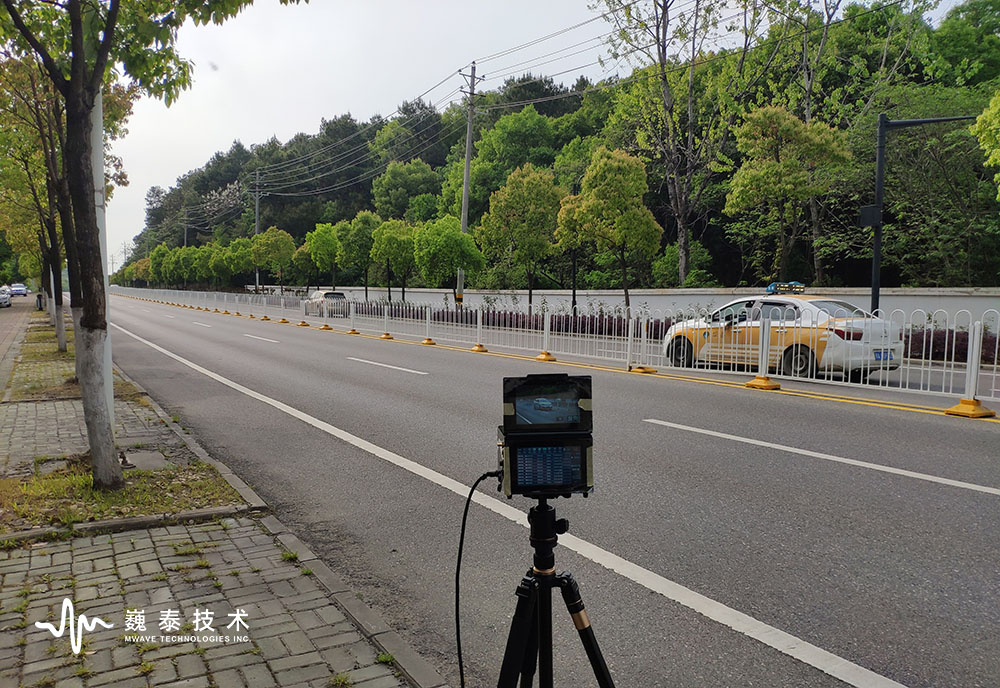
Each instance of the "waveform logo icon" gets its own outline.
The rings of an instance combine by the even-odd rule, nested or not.
[[[64,598],[62,604],[59,627],[47,622],[35,622],[35,627],[43,630],[47,630],[56,638],[61,638],[65,633],[69,633],[71,649],[75,655],[79,654],[82,648],[84,630],[91,633],[99,624],[106,629],[111,629],[114,625],[97,618],[90,620],[85,614],[75,615],[75,609],[72,601],[68,598]]]

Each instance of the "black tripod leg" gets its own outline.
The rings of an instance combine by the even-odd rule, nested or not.
[[[565,603],[580,637],[600,688],[614,688],[614,684],[607,666],[599,647],[583,603],[578,585],[571,574],[563,571],[556,579],[556,583],[560,586]]]
[[[522,579],[516,591],[517,604],[510,629],[497,688],[517,688],[518,677],[529,667],[526,652],[531,651],[530,670],[534,674],[534,657],[537,645],[536,624],[536,608],[537,592],[535,580],[529,575]],[[531,675],[528,680],[530,686]]]

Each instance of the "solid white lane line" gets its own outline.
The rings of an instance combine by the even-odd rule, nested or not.
[[[421,375],[426,375],[429,373],[401,367],[353,357],[345,357],[349,360],[396,370]]]
[[[832,455],[764,441],[737,436],[697,427],[678,424],[655,419],[644,419],[645,422],[733,441],[801,455],[892,474],[899,475],[935,483],[984,493],[1000,497],[1000,489],[931,475]]]
[[[211,328],[213,326],[206,324],[196,321],[190,321],[195,325],[207,328]]]
[[[245,337],[251,338],[272,343],[281,343],[277,340],[275,340],[244,333]]]
[[[590,559],[596,563],[706,617],[834,677],[856,688],[906,688],[898,683],[718,602],[628,561],[606,550],[569,534],[560,535],[560,544]],[[232,389],[272,407],[313,427],[444,488],[464,499],[468,493],[467,486],[451,478],[354,435],[272,398],[268,397],[196,364],[112,323],[116,329],[172,359]],[[495,498],[476,492],[472,500],[491,511],[523,527],[528,527],[525,513]]]

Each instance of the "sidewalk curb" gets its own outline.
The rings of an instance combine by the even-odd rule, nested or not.
[[[410,683],[419,688],[447,688],[447,684],[430,663],[414,651],[410,645],[383,620],[381,616],[356,596],[343,580],[324,563],[303,543],[296,537],[272,514],[259,520],[269,533],[275,536],[283,546],[298,555],[298,561],[307,563],[314,576],[328,591],[347,616],[357,626],[364,636],[383,651],[393,656],[394,664]]]
[[[415,688],[448,688],[447,684],[430,663],[422,657],[372,609],[354,594],[349,586],[283,524],[272,514],[268,513],[259,519],[262,526],[279,541],[282,547],[296,554],[299,562],[308,565],[317,581],[325,587],[331,596],[366,638],[383,651],[393,656],[395,666]],[[148,399],[154,411],[184,442],[201,460],[215,467],[226,480],[248,503],[248,507],[241,507],[243,511],[269,512],[268,506],[255,491],[221,462],[211,457],[194,438],[173,421],[145,389],[116,366],[118,373]],[[137,517],[137,519],[115,519],[115,521],[140,520],[147,517]]]

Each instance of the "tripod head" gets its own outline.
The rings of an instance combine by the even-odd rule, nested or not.
[[[550,505],[545,497],[537,497],[539,503],[529,510],[528,519],[530,528],[529,541],[534,550],[533,565],[536,574],[549,575],[554,574],[554,549],[557,544],[558,535],[568,532],[569,526],[568,519],[557,519],[554,506]]]

